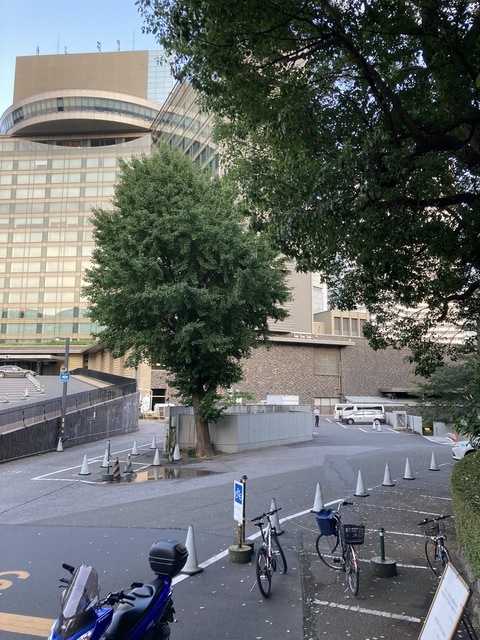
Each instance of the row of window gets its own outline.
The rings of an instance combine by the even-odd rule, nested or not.
[[[70,212],[85,212],[90,213],[91,209],[98,205],[97,201],[91,201],[69,200],[60,202],[45,201],[35,202],[22,202],[0,203],[0,215],[5,214],[47,213],[61,213],[66,214]]]
[[[0,170],[5,171],[43,171],[51,169],[67,169],[98,168],[102,167],[111,168],[118,166],[118,157],[61,157],[48,158],[31,158],[23,160],[19,159],[4,160],[0,160]],[[0,142],[0,152],[2,146]]]
[[[93,249],[93,244],[89,246],[81,245],[54,245],[52,244],[40,246],[32,246],[27,244],[22,246],[0,246],[0,258],[11,258],[14,260],[9,260],[9,264],[15,265],[10,271],[21,272],[25,270],[21,267],[24,263],[25,259],[36,258],[47,258],[51,257],[55,258],[78,257],[88,258],[91,254]],[[15,262],[14,258],[22,259],[22,262]],[[0,276],[0,283],[4,281]]]
[[[46,307],[34,308],[25,308],[21,309],[9,308],[0,309],[0,317],[3,319],[18,319],[22,318],[31,319],[37,319],[44,318],[48,319],[57,318],[86,318],[87,314],[86,309],[77,306],[71,307],[54,307],[44,306]]]
[[[106,171],[101,172],[95,171],[89,172],[53,173],[49,174],[45,173],[23,174],[19,173],[15,173],[8,174],[4,173],[0,174],[0,185],[29,185],[52,184],[67,184],[87,182],[115,182],[117,175],[114,171]]]
[[[31,243],[54,242],[93,242],[93,234],[92,230],[77,230],[75,231],[53,231],[9,232],[0,232],[0,243]]]
[[[39,100],[31,102],[16,109],[6,116],[0,124],[0,133],[5,134],[12,127],[17,124],[41,116],[61,112],[71,112],[115,114],[120,116],[143,120],[148,123],[153,123],[159,110],[122,100],[98,97],[87,97],[73,96],[71,97],[59,97]]]
[[[60,334],[63,335],[67,334],[85,338],[89,338],[92,334],[98,330],[98,324],[90,322],[83,323],[27,323],[11,323],[13,324],[0,323],[0,331],[2,335],[8,335],[9,337],[18,336],[27,337],[25,336],[50,335],[55,336]]]
[[[99,197],[111,197],[114,193],[114,185],[109,185],[99,184],[99,185],[88,187],[31,188],[26,189],[14,188],[10,189],[8,188],[0,189],[0,199],[4,200],[17,199],[25,199],[60,198]]]
[[[363,319],[344,317],[334,317],[334,335],[355,336],[359,336],[363,335],[363,328],[367,320]]]

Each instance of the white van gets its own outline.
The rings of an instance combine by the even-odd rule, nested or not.
[[[335,404],[334,407],[334,420],[340,420],[342,416],[343,409],[348,405],[346,404]]]
[[[340,420],[350,413],[365,409],[370,409],[380,411],[383,413],[385,413],[384,405],[380,404],[366,403],[358,403],[354,404],[335,405],[335,412],[334,416],[335,420]],[[343,407],[340,409],[337,413],[337,407]]]

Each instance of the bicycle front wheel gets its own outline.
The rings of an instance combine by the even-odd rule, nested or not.
[[[440,577],[442,573],[442,568],[440,556],[438,550],[438,543],[432,539],[428,538],[425,543],[425,555],[429,566],[432,571],[436,577]]]
[[[284,553],[279,541],[277,535],[272,532],[271,541],[272,553],[273,567],[274,571],[278,570],[280,574],[281,573],[287,573],[287,565]]]
[[[320,534],[316,541],[316,546],[317,552],[321,560],[329,567],[336,570],[340,570],[342,568],[341,559],[341,548],[338,531],[335,535],[326,535]]]
[[[265,547],[261,546],[257,551],[256,560],[256,568],[257,582],[260,592],[265,598],[269,597],[271,589],[271,566],[270,561],[267,555]]]
[[[348,585],[354,596],[358,596],[359,584],[359,574],[358,559],[355,551],[353,546],[347,545],[345,553],[345,568],[347,576]]]

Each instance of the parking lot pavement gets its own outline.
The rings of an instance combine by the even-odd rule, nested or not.
[[[304,517],[295,524],[305,530],[304,542],[303,585],[310,614],[305,616],[311,627],[305,638],[337,637],[349,637],[357,639],[382,638],[417,638],[437,587],[438,581],[428,567],[424,552],[425,541],[423,529],[417,525],[424,518],[451,512],[451,502],[449,488],[449,468],[441,468],[432,486],[432,472],[427,469],[416,474],[414,481],[398,479],[393,487],[378,486],[370,490],[368,496],[354,498],[355,506],[342,509],[342,522],[366,525],[365,544],[358,547],[360,556],[360,585],[358,597],[353,597],[346,582],[344,573],[330,569],[321,562],[316,552],[315,541],[319,532],[313,515]],[[389,578],[378,578],[372,571],[371,558],[381,556],[379,528],[385,529],[385,556],[396,562],[397,575]],[[456,561],[456,542],[453,520],[446,520],[448,545],[454,566]]]

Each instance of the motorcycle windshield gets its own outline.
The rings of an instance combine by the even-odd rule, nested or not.
[[[82,630],[87,630],[96,619],[94,607],[98,601],[99,591],[99,584],[98,575],[95,569],[85,565],[81,565],[75,570],[70,583],[62,595],[61,604],[61,612],[58,623],[57,633],[59,638],[70,638]]]

